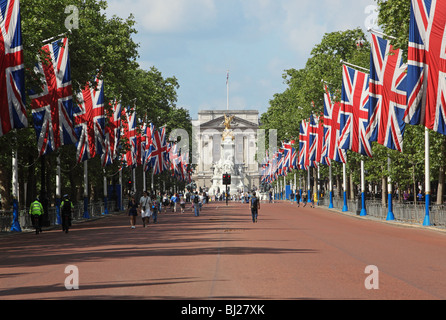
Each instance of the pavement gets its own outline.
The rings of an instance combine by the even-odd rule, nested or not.
[[[215,202],[206,205],[198,218],[189,208],[184,214],[171,212],[159,214],[159,221],[144,228],[138,216],[136,229],[131,229],[129,219],[125,214],[112,215],[93,221],[73,225],[68,234],[63,233],[59,227],[47,230],[38,235],[24,232],[0,237],[0,300],[59,300],[63,299],[102,300],[122,299],[137,300],[345,300],[446,300],[446,233],[439,229],[421,227],[409,228],[399,223],[386,223],[322,208],[298,207],[288,202],[262,203],[257,224],[252,222],[248,204]],[[68,290],[77,284],[79,288]]]

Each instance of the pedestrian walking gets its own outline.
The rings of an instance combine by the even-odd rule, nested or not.
[[[139,203],[143,225],[143,227],[150,223],[150,217],[152,212],[151,209],[152,203],[151,199],[148,195],[148,191],[144,191]]]
[[[157,216],[159,208],[159,205],[157,200],[154,195],[151,196],[152,202],[151,206],[153,221],[155,223],[157,223]]]
[[[62,197],[64,198],[62,202],[60,207],[61,209],[62,229],[67,234],[70,226],[71,228],[72,210],[74,209],[74,205],[73,204],[69,198],[68,194],[66,194]]]
[[[199,210],[200,212],[199,203],[200,202],[198,192],[195,192],[193,200],[194,212],[195,210],[195,216],[199,216]]]
[[[165,209],[165,213],[167,213],[167,208],[169,204],[169,200],[167,195],[168,194],[164,193],[163,198],[163,206]]]
[[[42,228],[42,217],[44,212],[43,207],[39,200],[39,197],[36,197],[35,202],[31,203],[29,213],[31,215],[33,227],[35,228],[37,234],[42,232],[41,226]]]
[[[186,201],[185,203],[185,197],[181,197],[180,199],[180,203],[181,213],[184,213]]]
[[[257,197],[255,192],[253,192],[253,193],[250,200],[251,204],[251,209],[252,219],[253,223],[257,223],[258,211],[260,208],[260,202],[258,198]]]
[[[303,207],[306,207],[307,201],[307,192],[305,191],[302,192],[302,197]]]
[[[134,229],[136,228],[136,219],[138,212],[137,213],[138,208],[138,204],[136,201],[134,196],[132,195],[131,195],[128,203],[127,214],[130,218],[130,220],[131,228]]]

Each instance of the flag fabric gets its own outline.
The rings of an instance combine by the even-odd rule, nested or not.
[[[124,129],[124,135],[127,139],[128,143],[128,150],[124,155],[123,160],[124,164],[128,167],[136,167],[137,163],[137,132],[136,113],[131,108],[127,108],[123,110],[123,112],[126,120],[123,127]]]
[[[330,159],[342,163],[346,163],[346,150],[340,149],[338,143],[340,135],[340,111],[341,103],[334,101],[328,88],[325,84],[324,89],[324,118],[323,122],[324,126],[324,140],[326,148],[322,154],[323,158],[325,156]]]
[[[0,42],[1,46],[0,53],[1,58],[0,75],[0,136],[4,135],[15,128],[23,128],[28,126],[27,114],[25,106],[25,83],[22,40],[21,33],[21,19],[20,14],[19,1],[7,0],[0,0]]]
[[[120,138],[121,128],[121,103],[115,100],[112,106],[111,104],[111,114],[108,118],[108,123],[105,128],[104,143],[104,151],[101,156],[102,166],[111,165],[117,157],[118,147]]]
[[[151,162],[151,155],[152,147],[151,149],[153,138],[153,134],[155,130],[154,124],[150,123],[144,128],[145,134],[145,143],[143,148],[144,152],[143,157],[143,171],[147,171],[152,167]]]
[[[302,120],[301,124],[300,124],[299,145],[299,154],[298,161],[301,168],[307,170],[309,167],[308,149],[309,139],[309,124],[306,120]]]
[[[166,134],[164,126],[162,129],[154,130],[152,139],[150,159],[154,174],[159,174],[164,171],[168,169],[168,147],[166,141]]]
[[[171,144],[169,149],[169,160],[170,168],[172,176],[177,177],[177,178],[181,177],[181,156],[180,152],[181,150],[179,149],[177,144]]]
[[[78,163],[95,157],[97,153],[100,156],[104,152],[105,146],[105,139],[104,135],[105,123],[104,94],[103,81],[96,78],[97,88],[91,87],[91,84],[87,84],[80,94],[78,96],[80,103],[74,110],[74,120],[76,133],[79,139],[77,143],[77,155],[76,155]]]
[[[308,135],[307,154],[309,162],[309,166],[312,167],[315,165],[316,158],[317,142],[317,136],[318,126],[316,122],[315,118],[313,114],[311,114],[310,117],[308,124]]]
[[[409,34],[408,62],[407,81],[407,109],[404,116],[405,122],[414,125],[421,124],[427,128],[438,132],[445,135],[446,131],[446,22],[446,2],[438,0],[412,0],[411,4]]]
[[[34,127],[36,132],[38,149],[40,156],[56,150],[63,145],[76,144],[77,138],[73,124],[73,107],[71,77],[69,55],[68,39],[64,38],[41,47],[46,56],[44,62],[40,61],[36,68],[43,78],[43,92],[38,94],[30,94]]]
[[[295,151],[293,147],[293,146],[295,142],[296,141],[292,140],[289,142],[285,142],[283,143],[284,157],[284,168],[285,166],[287,172],[289,172],[295,168]]]
[[[350,150],[367,156],[372,157],[371,145],[369,140],[366,135],[366,130],[369,123],[369,75],[351,68],[343,64],[343,78],[341,99],[340,120],[340,131],[339,146],[341,149]]]
[[[372,34],[372,43],[370,65],[370,82],[369,87],[370,109],[370,122],[367,129],[367,136],[369,136],[371,141],[375,141],[388,148],[402,152],[403,146],[403,139],[405,128],[404,114],[406,110],[406,74],[407,66],[403,63],[402,50],[395,50],[389,41]]]
[[[330,160],[326,155],[327,151],[326,150],[327,146],[325,142],[324,130],[323,115],[316,117],[317,130],[316,133],[316,149],[315,162],[318,163],[325,165],[331,165]]]

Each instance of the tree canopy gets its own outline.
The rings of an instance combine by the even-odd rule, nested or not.
[[[88,84],[95,86],[94,80],[97,75],[104,80],[105,107],[110,111],[111,106],[108,102],[116,99],[120,101],[123,107],[134,107],[138,119],[150,121],[158,128],[165,125],[170,129],[176,127],[183,128],[191,133],[191,120],[188,110],[176,107],[179,84],[175,76],[165,77],[154,65],[148,70],[142,69],[137,62],[139,44],[132,39],[137,32],[135,19],[132,14],[125,19],[116,16],[106,17],[107,2],[100,0],[20,0],[22,36],[25,68],[25,81],[26,91],[40,86],[34,70],[38,57],[44,54],[41,49],[44,40],[64,35],[68,37],[73,93],[73,99]],[[12,147],[23,146],[19,151],[20,180],[28,182],[28,201],[39,192],[42,163],[45,163],[49,189],[54,189],[54,178],[55,156],[61,155],[64,190],[68,189],[74,196],[79,195],[78,189],[82,186],[82,170],[75,160],[75,146],[64,146],[52,154],[39,158],[36,145],[36,136],[33,126],[29,95],[26,98],[29,128],[14,130],[0,138],[0,193],[5,207],[10,203],[11,173],[11,157]],[[96,156],[89,163],[89,173],[91,184],[102,188],[102,170],[100,164],[100,156]],[[117,169],[117,164],[106,168],[111,176]]]

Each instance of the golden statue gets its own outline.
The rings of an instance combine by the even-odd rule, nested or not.
[[[232,132],[231,127],[231,123],[235,116],[227,116],[225,113],[224,117],[225,119],[223,123],[225,128],[225,129],[222,135],[222,140],[224,141],[227,136],[229,136],[233,139],[231,140],[235,140],[235,138]]]

